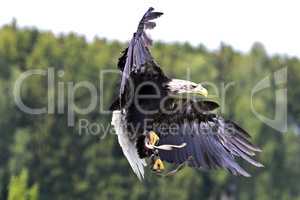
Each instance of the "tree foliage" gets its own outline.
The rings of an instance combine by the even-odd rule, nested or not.
[[[298,102],[300,98],[300,59],[281,55],[269,56],[261,43],[255,43],[249,53],[241,53],[222,43],[218,50],[209,51],[202,45],[196,47],[179,43],[168,44],[157,42],[152,49],[153,55],[169,76],[186,79],[188,75],[195,82],[207,81],[217,86],[219,92],[227,85],[233,83],[227,89],[225,100],[222,105],[221,114],[238,122],[249,131],[255,141],[264,151],[258,157],[266,167],[261,170],[245,166],[254,176],[249,179],[230,175],[225,171],[205,172],[187,168],[175,176],[167,178],[159,178],[147,170],[145,182],[139,182],[132,172],[118,144],[114,134],[105,134],[104,128],[95,134],[80,132],[78,125],[81,118],[105,128],[109,127],[111,114],[99,113],[100,108],[107,108],[112,100],[117,83],[116,74],[101,77],[99,73],[104,70],[115,69],[118,58],[125,44],[119,42],[96,38],[89,43],[85,38],[72,33],[64,35],[55,35],[50,32],[42,32],[34,28],[19,28],[14,23],[0,28],[0,99],[0,198],[12,200],[33,200],[39,197],[44,200],[61,199],[99,199],[103,200],[122,199],[138,200],[143,199],[223,199],[227,198],[244,200],[257,199],[300,200],[300,138],[299,131],[300,107]],[[257,82],[286,66],[288,67],[288,130],[283,134],[261,122],[251,110],[251,91]],[[95,86],[97,93],[97,107],[87,114],[74,113],[75,127],[68,126],[68,83],[75,84],[86,80]],[[23,112],[15,103],[13,91],[16,82],[22,73],[32,69],[48,70],[50,66],[55,71],[55,84],[53,88],[48,87],[46,78],[42,76],[32,76],[22,85],[21,96],[24,103],[29,107],[36,108],[47,106],[49,96],[55,98],[54,112],[49,114],[34,115]],[[253,102],[256,110],[266,116],[273,116],[276,85],[271,85],[271,87],[257,94]],[[92,98],[86,89],[78,89],[73,100],[78,107],[86,107]],[[57,93],[58,83],[63,84],[64,94]],[[208,90],[220,96],[211,86],[207,84]],[[59,95],[63,97],[64,101],[57,101]],[[103,80],[104,87],[100,87]]]
[[[20,175],[16,176],[13,176],[10,181],[9,186],[8,196],[8,200],[38,200],[38,185],[36,185],[36,184],[30,187],[28,187],[28,171],[24,169],[24,170],[21,171]]]

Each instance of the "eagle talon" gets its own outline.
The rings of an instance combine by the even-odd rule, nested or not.
[[[151,131],[148,133],[149,143],[151,145],[156,145],[158,143],[159,139],[158,135],[153,131]]]
[[[163,163],[161,159],[156,159],[154,162],[152,169],[157,172],[162,172],[165,168]]]

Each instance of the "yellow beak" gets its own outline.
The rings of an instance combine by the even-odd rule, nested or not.
[[[208,92],[206,88],[202,87],[197,91],[198,93],[199,94],[203,96],[206,97],[208,96]]]

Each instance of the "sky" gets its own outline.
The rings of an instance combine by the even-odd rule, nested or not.
[[[150,34],[153,39],[168,42],[189,42],[193,45],[203,44],[208,48],[213,50],[218,48],[221,42],[231,45],[237,50],[244,52],[248,52],[254,42],[262,42],[269,54],[283,54],[300,57],[300,1],[294,0],[190,0],[172,0],[111,0],[107,1],[93,0],[46,0],[2,0],[0,7],[0,26],[9,23],[15,18],[19,26],[34,26],[42,30],[50,30],[57,34],[62,33],[67,33],[71,31],[86,36],[88,40],[92,40],[96,36],[113,40],[116,39],[123,41],[129,40],[136,28],[138,22],[145,11],[151,6],[158,11],[165,12],[163,16],[157,20],[157,27]]]

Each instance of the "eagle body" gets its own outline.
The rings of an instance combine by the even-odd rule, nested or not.
[[[142,18],[135,33],[119,59],[118,68],[121,72],[119,94],[111,106],[112,116],[112,124],[115,128],[119,143],[128,162],[139,179],[143,179],[147,159],[151,159],[152,170],[160,172],[164,169],[163,165],[164,161],[180,166],[184,163],[191,167],[208,170],[209,169],[225,168],[234,175],[251,176],[237,163],[236,158],[240,158],[257,167],[264,166],[252,158],[260,149],[251,143],[249,134],[233,121],[225,119],[215,112],[219,105],[207,97],[208,91],[201,85],[188,80],[172,79],[168,77],[154,60],[149,49],[152,42],[145,32],[146,29],[152,29],[157,25],[152,21],[161,16],[161,12],[154,12],[154,8],[149,8]]]

